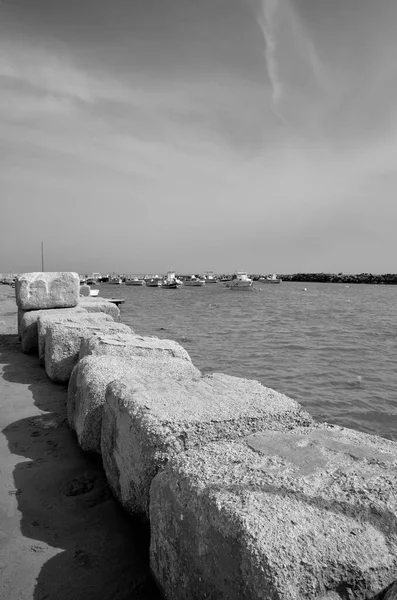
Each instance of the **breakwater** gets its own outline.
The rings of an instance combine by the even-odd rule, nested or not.
[[[397,285],[397,274],[382,274],[362,273],[358,274],[328,273],[298,273],[294,274],[283,274],[278,276],[284,281],[308,282],[329,283],[360,284],[389,285]]]
[[[252,598],[275,597],[283,600],[309,598],[372,598],[394,580],[397,562],[396,517],[396,443],[342,428],[317,423],[294,401],[253,381],[219,374],[202,374],[192,363],[185,350],[174,342],[146,337],[115,327],[109,319],[87,320],[87,313],[72,311],[81,302],[77,296],[74,306],[55,309],[50,319],[37,306],[20,316],[19,327],[22,344],[26,333],[25,318],[37,314],[37,348],[41,348],[47,374],[56,381],[69,381],[68,418],[83,449],[100,455],[112,491],[129,513],[151,522],[151,568],[166,598]],[[31,300],[37,276],[26,276]],[[46,274],[49,293],[56,287]]]

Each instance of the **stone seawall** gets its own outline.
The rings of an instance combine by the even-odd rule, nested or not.
[[[174,341],[140,336],[122,324],[114,322],[110,310],[96,312],[96,319],[87,319],[87,312],[75,310],[81,300],[72,301],[74,290],[67,290],[73,274],[52,274],[43,274],[37,287],[37,276],[23,275],[24,286],[16,286],[17,306],[33,306],[38,318],[23,315],[25,330],[29,332],[29,352],[41,350],[46,372],[54,382],[68,381],[68,420],[83,450],[100,455],[112,492],[128,512],[151,525],[150,566],[165,599],[274,600],[372,600],[393,597],[393,583],[397,578],[397,443],[349,429],[315,422],[297,402],[255,381],[220,374],[204,375],[193,365],[186,351]],[[75,306],[57,309],[64,297]],[[51,292],[55,299],[54,309],[49,308]],[[19,289],[24,300],[18,300]]]

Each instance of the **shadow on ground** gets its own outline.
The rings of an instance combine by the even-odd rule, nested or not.
[[[21,529],[22,535],[35,541],[29,548],[32,553],[48,553],[52,556],[43,565],[36,582],[33,600],[160,600],[160,595],[152,579],[149,568],[149,530],[131,519],[111,496],[100,461],[91,458],[82,453],[66,419],[66,388],[49,382],[36,357],[21,354],[17,335],[0,335],[0,347],[5,368],[3,375],[5,390],[8,384],[27,386],[37,407],[43,414],[22,419],[9,425],[3,430],[11,452],[28,459],[15,467],[14,476],[18,508],[21,513]]]

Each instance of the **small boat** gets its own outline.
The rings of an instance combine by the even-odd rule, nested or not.
[[[212,271],[209,271],[204,274],[203,279],[205,282],[206,283],[217,283],[218,280]]]
[[[156,276],[156,277],[150,279],[146,279],[145,282],[147,287],[157,287],[155,288],[161,287],[161,280],[160,278]]]
[[[279,278],[277,278],[276,274],[274,274],[270,276],[262,276],[258,278],[258,281],[262,282],[260,283],[275,284],[279,284],[282,280]]]
[[[176,272],[169,271],[162,281],[161,286],[164,289],[177,289],[181,287],[182,283],[179,279],[176,278],[175,273]]]
[[[187,276],[184,281],[184,285],[187,286],[196,287],[205,285],[205,283],[204,279],[199,278],[194,275],[190,275],[192,276]]]
[[[138,277],[134,277],[133,279],[126,279],[125,284],[125,285],[134,286],[143,286],[145,283],[146,282],[142,279],[138,279]]]
[[[231,280],[224,285],[232,290],[253,290],[253,280],[249,278],[247,272],[236,272],[233,276]]]
[[[114,284],[121,285],[123,282],[121,278],[122,277],[111,277],[109,280],[109,284]]]
[[[90,292],[90,297],[95,297],[99,295],[99,289],[92,289],[91,287]]]

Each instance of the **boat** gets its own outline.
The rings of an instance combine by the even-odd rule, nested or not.
[[[213,272],[214,271],[208,271],[204,274],[203,279],[205,282],[206,283],[217,283],[218,280],[217,279]]]
[[[92,289],[91,287],[90,292],[90,297],[97,297],[99,294],[99,289]]]
[[[273,284],[279,284],[282,280],[279,278],[277,278],[276,274],[274,274],[270,276],[261,276],[257,279],[262,283]]]
[[[142,279],[137,278],[139,277],[135,277],[131,279],[126,279],[125,284],[125,285],[134,286],[143,286],[145,283],[146,282]]]
[[[236,272],[233,276],[231,280],[224,285],[232,290],[253,290],[253,280],[249,278],[247,272]]]
[[[122,277],[111,277],[109,280],[109,284],[116,284],[121,285],[123,282],[121,278]]]
[[[164,289],[177,289],[181,287],[182,283],[179,279],[176,278],[175,273],[176,272],[169,271],[162,281],[161,286]]]
[[[149,279],[144,280],[147,287],[157,287],[155,288],[161,287],[161,279],[157,276]]]
[[[190,275],[192,276],[187,276],[184,280],[184,285],[187,286],[196,287],[205,285],[205,283],[204,279],[199,278],[194,275]]]

